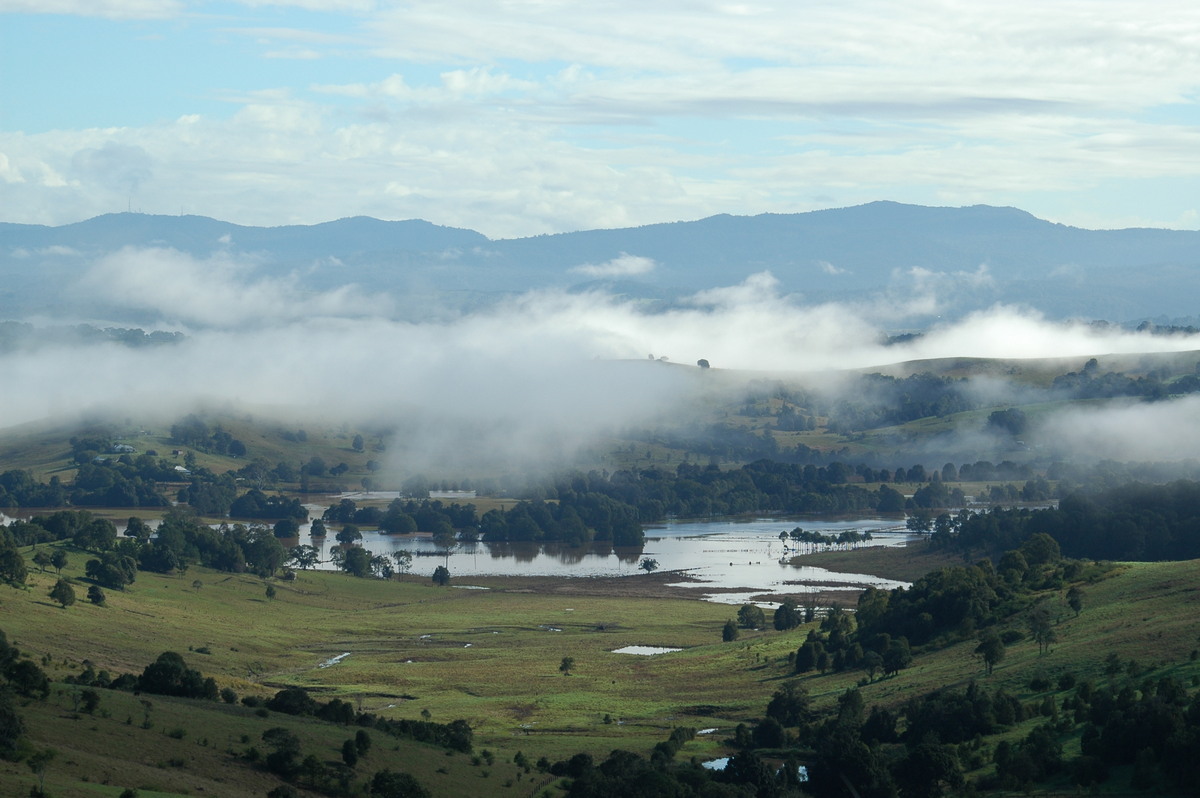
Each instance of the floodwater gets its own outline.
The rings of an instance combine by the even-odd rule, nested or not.
[[[642,656],[652,656],[660,654],[682,651],[683,649],[679,648],[655,646],[635,645],[630,645],[612,651],[612,653],[637,655]]]
[[[660,570],[681,576],[672,586],[692,590],[703,600],[739,605],[763,594],[816,592],[832,588],[861,589],[870,586],[891,589],[909,584],[864,574],[835,572],[812,566],[794,567],[788,562],[793,555],[823,548],[778,538],[798,526],[828,536],[851,530],[871,533],[873,539],[856,546],[902,546],[914,538],[900,521],[874,518],[836,520],[772,519],[672,522],[646,529],[644,548],[540,546],[536,544],[458,543],[447,555],[426,535],[398,536],[363,530],[361,545],[375,554],[389,555],[404,549],[414,554],[410,573],[429,577],[438,565],[446,565],[458,587],[473,576],[512,576],[633,577],[641,573],[640,564],[645,557],[657,561]],[[299,539],[283,542],[287,545],[310,543],[318,548],[322,569],[332,569],[331,551],[339,545],[335,539],[336,527],[330,527],[327,538],[309,536],[310,524],[304,524]],[[319,518],[326,508],[322,505],[309,505],[310,517]],[[754,601],[766,609],[777,605],[768,601]],[[0,514],[0,524],[12,521]]]
[[[862,574],[835,572],[812,566],[794,567],[788,562],[792,556],[822,548],[790,541],[781,542],[778,535],[798,527],[829,536],[845,531],[871,532],[872,539],[857,546],[902,546],[914,538],[899,521],[874,518],[843,520],[778,520],[674,522],[647,529],[645,547],[636,550],[598,546],[580,547],[539,546],[535,544],[460,543],[447,554],[426,535],[398,536],[363,530],[361,545],[375,554],[388,555],[406,549],[414,555],[410,573],[429,576],[438,565],[446,565],[455,581],[474,576],[550,576],[595,577],[634,576],[641,573],[640,564],[644,558],[657,560],[660,569],[688,578],[672,585],[697,591],[697,598],[739,605],[762,593],[798,593],[832,588],[861,589],[869,585],[887,589],[904,586],[908,583]],[[331,568],[330,553],[337,545],[332,527],[326,539],[302,536],[299,542],[311,542],[319,551],[323,568]],[[765,607],[775,606],[769,602],[760,602]]]

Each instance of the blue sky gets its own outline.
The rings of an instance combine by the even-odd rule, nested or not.
[[[717,213],[796,212],[886,199],[932,205],[1010,204],[1050,220],[1087,227],[1200,227],[1200,7],[1192,2],[1101,0],[983,4],[941,0],[762,3],[611,0],[588,4],[549,0],[390,2],[379,0],[0,0],[0,221],[63,224],[114,211],[201,214],[246,224],[312,223],[361,214],[390,219],[419,218],[502,237],[699,218]]]

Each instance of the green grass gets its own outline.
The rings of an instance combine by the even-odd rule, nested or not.
[[[337,696],[382,716],[417,719],[426,709],[436,722],[464,718],[475,728],[477,751],[487,748],[498,758],[492,768],[409,743],[398,744],[379,734],[361,774],[385,767],[410,771],[441,795],[477,794],[486,768],[488,794],[530,794],[528,776],[517,782],[513,754],[560,759],[585,750],[600,758],[616,747],[646,753],[675,726],[719,729],[684,746],[683,757],[716,755],[735,724],[760,718],[773,691],[791,677],[786,657],[802,643],[808,627],[788,632],[744,632],[736,643],[720,643],[722,625],[735,608],[688,599],[649,598],[627,589],[642,575],[611,581],[612,596],[564,592],[564,580],[472,579],[489,590],[440,588],[418,578],[387,582],[316,572],[301,573],[295,583],[275,582],[279,597],[266,600],[264,580],[192,568],[182,577],[142,573],[127,592],[109,591],[107,607],[89,605],[80,575],[87,556],[74,550],[65,574],[75,580],[80,602],[64,610],[47,598],[55,575],[33,572],[27,590],[0,588],[3,631],[59,681],[84,667],[137,674],[163,650],[179,651],[191,666],[241,694],[269,695],[286,685],[302,685],[324,700]],[[60,749],[48,779],[55,795],[105,795],[103,780],[172,794],[262,795],[275,781],[236,756],[272,725],[295,726],[309,750],[336,761],[346,728],[273,714],[264,719],[245,707],[151,697],[153,729],[141,729],[142,711],[134,695],[102,690],[104,717],[76,716],[70,709],[70,686],[59,684],[51,704],[32,704],[26,711],[35,745]],[[1122,565],[1111,577],[1085,587],[1084,609],[1078,618],[1058,599],[1057,643],[1042,657],[1033,641],[1015,643],[989,678],[967,640],[918,658],[898,676],[861,685],[865,702],[898,705],[914,695],[975,680],[1007,689],[1029,702],[1038,697],[1027,685],[1034,674],[1105,679],[1103,663],[1109,652],[1190,681],[1200,670],[1190,653],[1200,647],[1200,564],[1191,562]],[[837,553],[845,569],[897,574],[930,555],[904,550]],[[800,678],[821,708],[864,678],[855,671]],[[684,651],[651,657],[614,654],[612,649],[635,644],[680,647]],[[0,766],[0,791],[33,780],[22,764]],[[557,671],[564,655],[576,660],[572,676]],[[896,558],[891,571],[870,558]],[[347,652],[349,656],[324,669],[320,663]],[[182,740],[166,735],[178,727],[187,730]]]
[[[519,749],[559,759],[585,749],[603,757],[616,746],[646,752],[676,725],[725,728],[759,715],[779,675],[774,669],[753,670],[756,655],[783,659],[794,645],[780,636],[752,633],[734,646],[720,643],[721,629],[733,608],[693,600],[561,595],[530,592],[522,581],[478,580],[491,590],[438,588],[425,579],[385,582],[317,572],[301,573],[295,583],[275,582],[277,599],[266,600],[263,580],[193,568],[180,577],[141,573],[127,592],[108,591],[107,607],[88,605],[80,574],[86,556],[74,550],[64,575],[75,578],[79,602],[65,610],[48,600],[53,572],[32,574],[28,590],[3,589],[4,629],[12,642],[37,659],[47,658],[52,679],[80,672],[84,658],[97,670],[138,673],[163,650],[179,651],[191,666],[240,693],[269,695],[286,685],[304,685],[325,700],[337,696],[385,717],[419,718],[425,709],[440,723],[463,717],[475,728],[477,748],[490,748],[509,757]],[[613,649],[636,644],[681,647],[686,651],[649,658],[611,653]],[[565,655],[576,659],[572,676],[562,676],[557,667]],[[690,746],[697,753],[715,748],[717,739],[706,738]],[[320,663],[349,651],[350,656],[325,669]]]

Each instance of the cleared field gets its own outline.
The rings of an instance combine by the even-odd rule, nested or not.
[[[486,777],[488,794],[532,794],[529,777],[510,763],[515,752],[557,760],[583,750],[601,758],[615,747],[646,753],[675,726],[718,730],[685,745],[682,757],[715,757],[737,723],[759,719],[772,693],[793,676],[787,661],[809,631],[743,631],[739,641],[721,643],[721,628],[736,608],[669,596],[662,573],[610,580],[492,579],[444,587],[414,578],[386,582],[321,572],[301,572],[295,582],[273,581],[277,598],[268,599],[263,579],[192,568],[179,577],[142,573],[127,592],[108,591],[108,606],[96,607],[84,602],[83,553],[72,550],[65,574],[75,579],[80,602],[64,610],[47,597],[55,576],[34,571],[27,590],[0,589],[1,629],[58,680],[82,670],[85,658],[97,670],[138,673],[162,651],[178,651],[194,667],[241,694],[269,695],[284,686],[303,685],[325,700],[336,696],[384,717],[468,720],[475,732],[476,759],[383,738],[360,770],[387,767],[412,772],[439,795],[475,794]],[[1036,675],[1105,679],[1104,660],[1110,653],[1190,680],[1200,676],[1200,662],[1189,658],[1200,645],[1200,564],[1190,563],[1128,564],[1085,590],[1083,612],[1077,617],[1058,599],[1057,641],[1043,657],[1032,640],[1014,644],[989,678],[970,640],[922,655],[896,677],[866,682],[861,671],[799,677],[820,708],[828,708],[845,689],[859,685],[866,703],[899,704],[915,695],[976,680],[1033,700],[1029,682]],[[160,786],[163,794],[262,795],[272,781],[240,755],[273,725],[296,726],[305,746],[336,762],[346,728],[274,714],[262,718],[250,708],[152,697],[151,729],[142,729],[143,709],[137,696],[102,690],[104,718],[72,712],[71,686],[59,685],[52,705],[33,705],[28,720],[35,745],[51,745],[62,752],[51,772],[54,795],[117,795],[115,772],[138,774],[138,787]],[[931,562],[929,552],[899,549],[815,555],[808,560],[894,575]],[[0,787],[33,783],[24,766],[2,764]],[[683,650],[649,657],[612,653],[627,645],[666,646]],[[569,676],[558,670],[564,656],[575,660]],[[483,748],[494,754],[494,766],[477,760]]]

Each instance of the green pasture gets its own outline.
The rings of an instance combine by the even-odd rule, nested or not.
[[[51,745],[62,752],[48,779],[56,795],[117,795],[115,773],[136,775],[137,788],[166,794],[262,795],[274,781],[240,757],[271,726],[295,728],[309,750],[335,762],[348,731],[343,727],[235,706],[150,696],[152,729],[144,729],[140,698],[103,689],[102,712],[93,717],[71,711],[72,687],[60,681],[85,667],[137,674],[163,650],[178,651],[191,666],[240,694],[270,695],[285,686],[303,685],[324,701],[336,696],[383,717],[467,721],[475,731],[475,757],[444,752],[374,734],[376,746],[358,770],[365,775],[384,767],[412,772],[439,795],[533,793],[534,784],[510,762],[517,751],[554,761],[585,750],[601,759],[616,747],[646,753],[676,726],[718,730],[686,744],[682,757],[716,757],[736,725],[760,718],[774,690],[796,678],[825,710],[849,687],[860,687],[865,703],[898,706],[910,697],[976,680],[991,690],[1000,685],[1029,703],[1042,698],[1029,685],[1034,676],[1106,680],[1105,658],[1115,652],[1125,668],[1190,680],[1200,675],[1197,563],[1125,564],[1084,590],[1084,607],[1078,618],[1058,593],[1047,594],[1055,609],[1057,640],[1043,656],[1032,639],[1012,644],[989,678],[970,638],[933,652],[918,652],[910,669],[868,683],[862,671],[795,677],[786,663],[809,629],[744,631],[736,642],[721,643],[721,627],[737,608],[684,598],[651,598],[626,589],[645,574],[611,581],[613,596],[564,592],[563,580],[477,579],[442,588],[415,576],[387,582],[324,572],[301,572],[293,583],[273,579],[277,598],[267,599],[265,580],[193,567],[181,576],[141,573],[128,591],[107,591],[107,607],[86,603],[85,553],[68,548],[71,560],[64,574],[74,581],[80,601],[64,610],[47,597],[56,576],[33,569],[27,589],[0,588],[1,629],[59,681],[50,704],[32,703],[27,710],[34,745]],[[804,558],[850,570],[895,573],[933,562],[928,551],[870,549]],[[0,767],[0,784],[32,784],[32,774],[11,762]],[[683,650],[649,657],[612,653],[627,645],[666,646]],[[559,671],[564,656],[575,660],[569,676]],[[485,748],[495,755],[491,766],[476,759]],[[1020,616],[1007,625],[1023,632]]]
[[[81,572],[86,556],[73,550],[65,575],[74,579],[79,602],[64,610],[47,597],[55,575],[34,570],[27,589],[0,592],[8,638],[36,658],[47,657],[54,678],[78,672],[86,658],[96,670],[138,673],[163,650],[179,651],[190,665],[240,693],[268,695],[285,686],[305,686],[326,700],[336,696],[383,716],[419,718],[424,710],[441,723],[460,718],[470,721],[481,745],[521,746],[526,738],[537,738],[538,752],[566,754],[588,749],[604,755],[616,745],[646,751],[677,725],[730,728],[759,714],[781,673],[761,666],[799,645],[775,633],[746,632],[736,644],[721,643],[721,628],[736,608],[687,599],[558,595],[530,591],[518,582],[475,580],[476,589],[440,587],[417,577],[387,582],[322,572],[300,572],[294,582],[273,581],[277,597],[267,599],[264,579],[192,568],[179,577],[141,573],[127,591],[108,590],[106,607],[89,605]],[[651,657],[611,653],[627,645],[665,646],[685,650]],[[564,656],[575,659],[570,676],[558,670]]]

